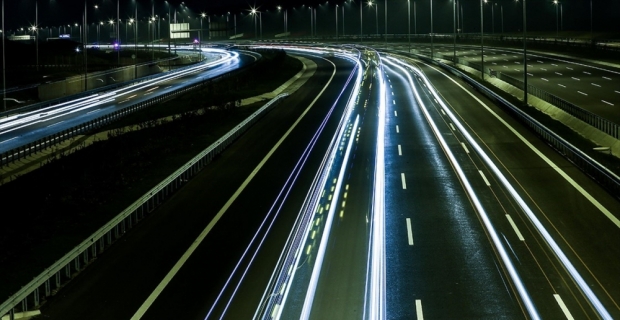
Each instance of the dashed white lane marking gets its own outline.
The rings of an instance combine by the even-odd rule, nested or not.
[[[587,96],[589,95],[585,93],[580,91],[576,91],[579,93],[583,95]]]
[[[465,152],[469,154],[470,153],[466,145],[464,144],[466,143],[461,142],[462,147],[464,148]]]
[[[405,191],[407,189],[406,187],[406,183],[405,174],[403,173],[401,173],[401,177],[402,187]]]
[[[554,297],[556,301],[560,307],[567,319],[568,320],[572,320],[574,319],[572,315],[563,301],[559,295],[560,294],[554,294]]]
[[[478,169],[479,173],[484,181],[486,185],[490,187],[491,185],[490,183],[483,172],[480,169],[479,171]]]
[[[605,100],[601,100],[602,102],[612,106],[614,106],[614,104],[606,101]]]
[[[575,80],[580,81],[580,79],[575,77],[570,77]]]
[[[564,74],[557,72],[554,73],[561,76]]]
[[[399,133],[399,127],[400,126],[396,125],[396,132]]]
[[[591,75],[591,73],[584,71],[582,72],[585,74]]]
[[[452,130],[452,131],[456,131],[456,129],[452,123],[449,124],[449,125]]]
[[[509,214],[506,214],[506,216],[510,224],[517,235],[517,236],[520,241],[524,241],[524,237],[522,235],[520,231],[514,222],[512,218]]]
[[[608,80],[613,80],[611,78],[603,76],[602,78]]]
[[[415,245],[414,244],[412,231],[411,220],[410,218],[406,218],[406,223],[408,239],[408,244],[411,246]]]
[[[400,144],[398,146],[398,152],[399,156],[402,156],[402,148]]]
[[[395,117],[399,116],[398,115],[396,109],[394,112]]]
[[[421,300],[417,299],[415,301],[416,308],[416,312],[417,320],[424,320],[423,312],[422,308],[422,304]]]
[[[594,83],[590,83],[594,86],[601,87],[600,85]]]
[[[544,78],[540,78],[543,80],[548,82],[550,80],[548,80]]]
[[[567,69],[572,70],[573,70],[573,68],[567,67],[566,66]]]
[[[541,70],[546,71],[548,70],[544,68],[540,68]]]
[[[566,86],[561,84],[558,84],[558,86],[560,86],[564,88],[566,88]]]

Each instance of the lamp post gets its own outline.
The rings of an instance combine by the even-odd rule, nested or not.
[[[457,60],[456,59],[456,28],[457,30],[456,23],[456,0],[452,0],[453,4],[453,62],[456,67]]]
[[[559,36],[559,14],[558,10],[559,2],[556,0],[553,1],[553,2],[556,8],[556,38],[560,37]]]
[[[384,10],[385,20],[384,37],[385,45],[387,50],[387,0],[385,0],[385,6]]]
[[[364,41],[363,40],[363,10],[362,12],[363,4],[363,0],[361,0],[359,1],[360,9],[360,42]]]
[[[523,73],[524,81],[524,105],[527,106],[528,102],[528,95],[527,66],[527,48],[526,41],[527,31],[526,6],[526,0],[523,0],[523,4],[522,7],[523,11],[522,15],[523,21],[523,57],[524,75]]]
[[[202,33],[203,31],[203,20],[206,16],[206,13],[201,13],[200,18],[200,26],[199,43],[199,49],[201,50]]]
[[[430,0],[430,21],[431,25],[430,29],[431,37],[431,60],[433,59],[434,55],[434,44],[433,24],[433,2],[434,1]]]
[[[414,33],[417,34],[417,8],[416,1],[414,1]]]
[[[257,11],[256,9],[252,9],[251,11],[251,15],[252,15],[254,20],[255,34],[255,38],[257,38],[257,26],[256,15]],[[312,15],[312,10],[311,13]]]
[[[481,39],[481,77],[484,82],[484,28],[483,30],[484,25],[483,20],[484,22],[483,15],[483,4],[484,6],[483,0],[480,0],[480,11]]]
[[[408,41],[409,53],[411,50],[411,23],[410,6],[410,0],[407,0],[408,14]]]
[[[376,23],[376,34],[377,38],[379,36],[378,25],[378,5],[371,0],[371,1],[368,2],[368,6],[371,7],[375,6],[374,7],[375,9]]]
[[[3,99],[4,111],[6,111],[6,71],[5,50],[5,34],[4,13],[4,0],[2,0],[2,46],[3,50],[2,54],[3,74]]]
[[[338,41],[338,4],[336,4],[335,7],[335,17],[336,21],[335,25],[336,37],[336,41]]]

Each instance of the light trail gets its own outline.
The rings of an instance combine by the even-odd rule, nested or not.
[[[399,60],[391,58],[391,60],[408,67],[412,70],[427,84],[429,89],[433,96],[437,98],[442,108],[457,126],[463,135],[474,148],[487,165],[493,172],[520,207],[544,239],[586,297],[602,319],[612,319],[612,317],[570,261],[563,252],[537,217],[514,188],[500,170],[469,133],[443,101],[426,76],[419,69],[414,67]]]
[[[391,65],[399,69],[407,78],[421,110],[439,142],[463,184],[466,191],[469,194],[473,204],[480,216],[510,276],[529,315],[533,319],[541,319],[521,279],[492,223],[463,170],[434,122],[427,109],[417,89],[414,84],[410,74],[402,65],[410,68],[415,71],[416,69],[396,59],[388,58],[384,60]],[[451,117],[452,120],[459,128],[462,132],[466,132],[458,120],[458,119]],[[468,141],[480,154],[482,150],[475,143],[475,141]],[[443,107],[443,102],[439,96],[435,93],[433,95],[440,103]],[[425,81],[428,88],[432,88],[430,81]],[[435,89],[429,89],[432,93]],[[450,114],[450,110],[445,111]],[[417,75],[423,74],[416,72]]]

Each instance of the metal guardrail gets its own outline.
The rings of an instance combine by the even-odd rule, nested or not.
[[[573,104],[561,98],[547,92],[537,87],[528,84],[528,94],[531,94],[557,107],[571,115],[596,128],[617,139],[620,137],[619,125],[613,122]],[[498,71],[497,75],[499,79],[521,90],[525,89],[522,81]]]
[[[212,159],[246,131],[264,115],[289,94],[285,93],[277,96],[223,136],[158,184],[101,228],[47,269],[7,300],[0,305],[0,316],[8,314],[11,319],[15,308],[19,306],[20,311],[26,311],[39,306],[42,298],[52,295],[52,291],[59,289],[89,263],[125,233],[129,229],[157,207],[165,199],[180,188],[192,177],[203,169]]]
[[[169,99],[178,95],[203,86],[206,84],[237,73],[248,67],[246,66],[200,82],[188,87],[178,89],[160,96],[155,97],[103,116],[43,138],[0,154],[0,167],[42,151],[52,146],[94,129],[100,128],[113,122],[127,115],[152,105]],[[142,79],[143,82],[148,79]]]
[[[620,199],[620,178],[615,174],[579,149],[568,142],[516,106],[461,71],[451,66],[421,55],[415,55],[426,62],[434,64],[450,72],[461,79],[467,82],[492,101],[501,106],[522,123],[528,127],[543,139],[559,153],[571,162],[578,168],[598,183],[610,193],[615,198]]]

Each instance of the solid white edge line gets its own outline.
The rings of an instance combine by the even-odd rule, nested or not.
[[[405,175],[404,173],[401,173],[401,179],[402,185],[402,189],[405,190],[407,189]]]
[[[560,307],[567,319],[568,320],[574,320],[573,316],[572,315],[565,304],[561,298],[559,294],[553,294],[554,297],[556,301]]]
[[[410,218],[406,218],[406,223],[408,240],[408,244],[413,247],[414,243],[412,231],[411,219]]]
[[[524,241],[524,237],[522,235],[520,231],[514,222],[512,218],[509,214],[506,214],[507,219],[517,235],[517,236],[520,241]]]
[[[144,302],[132,317],[131,320],[140,320],[172,279],[210,232],[228,209],[268,160],[308,112],[331,83],[336,73],[336,68],[334,64],[334,71],[330,79],[313,101],[274,146],[255,168],[209,223],[196,239],[181,257]]]
[[[423,313],[422,304],[421,300],[417,299],[415,301],[416,308],[416,312],[417,320],[423,320],[424,318]]]
[[[482,170],[478,170],[479,173],[487,186],[490,187],[491,185],[489,181],[486,177]]]

